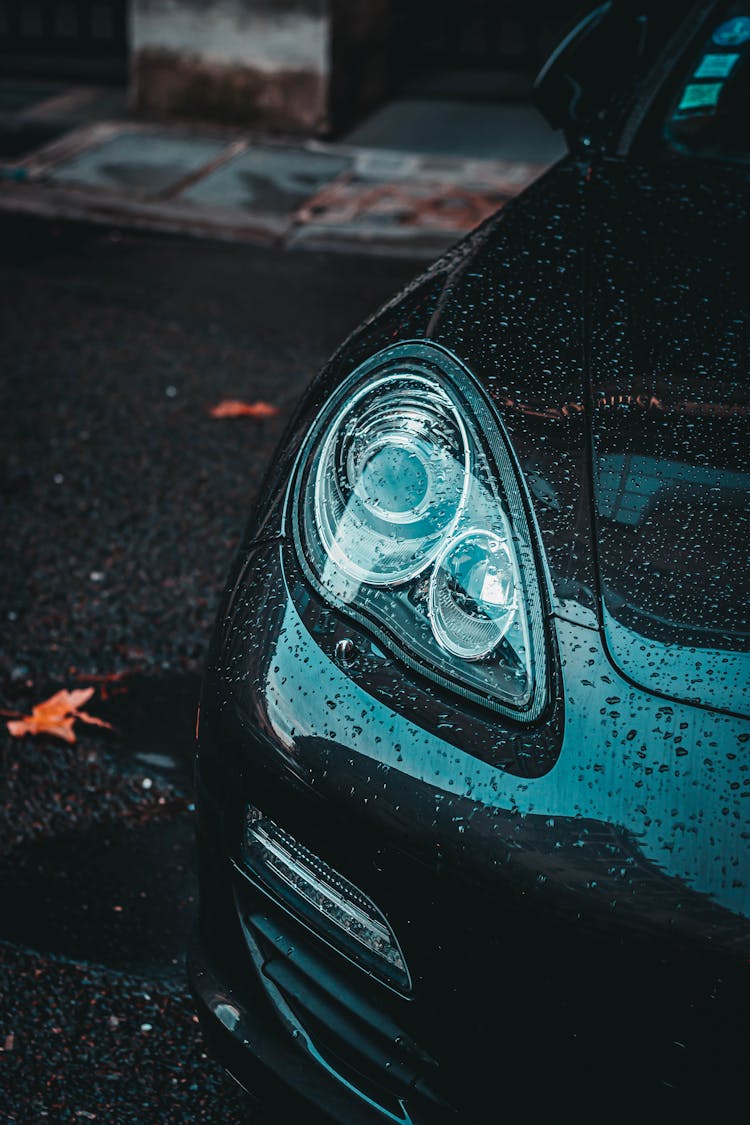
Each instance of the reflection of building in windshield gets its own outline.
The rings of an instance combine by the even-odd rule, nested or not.
[[[750,631],[750,583],[747,560],[750,531],[750,474],[637,455],[610,454],[600,456],[597,488],[599,513],[602,518],[601,562],[608,606],[627,625],[657,639],[674,639],[674,626],[686,631],[683,643],[745,649]],[[661,638],[660,624],[669,628]]]

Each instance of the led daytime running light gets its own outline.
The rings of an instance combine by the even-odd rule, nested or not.
[[[245,865],[258,880],[343,952],[389,983],[404,990],[410,987],[409,973],[395,935],[382,913],[368,897],[343,876],[255,808],[249,807],[246,814],[242,851]]]

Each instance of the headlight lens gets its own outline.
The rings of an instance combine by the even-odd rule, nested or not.
[[[495,530],[471,529],[447,540],[437,559],[430,582],[429,595],[429,614],[436,640],[448,652],[464,660],[480,660],[495,651],[513,623],[518,612],[520,583],[510,532],[503,538]]]
[[[434,556],[462,508],[467,490],[469,459],[468,441],[462,421],[449,397],[422,378],[388,374],[364,386],[340,406],[331,423],[317,462],[314,486],[314,517],[317,531],[329,556],[350,578],[376,586],[397,584],[418,575]]]
[[[526,502],[507,437],[479,387],[459,360],[437,346],[416,342],[385,349],[357,368],[335,391],[315,421],[300,454],[293,482],[291,519],[298,556],[311,582],[336,608],[365,625],[407,664],[464,696],[516,717],[535,719],[546,701],[546,661],[542,598]]]

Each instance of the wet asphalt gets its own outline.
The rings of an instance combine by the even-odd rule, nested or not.
[[[48,736],[17,740],[0,730],[0,1122],[273,1122],[273,1107],[256,1107],[205,1053],[185,981],[184,952],[197,905],[192,840],[191,746],[201,669],[219,592],[252,501],[291,410],[312,374],[346,333],[417,271],[412,261],[285,252],[3,218],[0,232],[0,709],[23,713],[61,688],[95,687],[88,710],[113,724],[113,731],[79,725],[74,746]],[[262,421],[212,419],[208,409],[223,398],[263,399],[279,408],[278,416]]]

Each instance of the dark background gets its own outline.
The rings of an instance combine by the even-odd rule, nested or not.
[[[351,97],[364,56],[377,46],[383,72],[378,94],[368,105],[388,97],[421,94],[475,98],[526,97],[537,68],[562,31],[586,5],[579,0],[332,0],[335,54],[338,71],[339,118],[349,125],[346,103]],[[3,72],[35,78],[88,78],[123,84],[127,80],[131,47],[127,0],[0,0],[0,62]],[[292,3],[272,0],[266,6],[271,10],[319,10],[326,6],[318,0]]]

